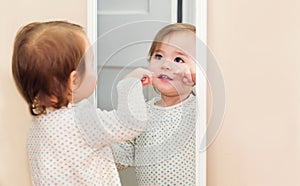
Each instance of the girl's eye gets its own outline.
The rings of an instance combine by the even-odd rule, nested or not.
[[[155,54],[154,57],[154,59],[159,60],[160,60],[164,57],[163,56],[159,54]]]
[[[180,63],[184,63],[184,60],[182,58],[178,57],[177,56],[174,60],[175,62]]]

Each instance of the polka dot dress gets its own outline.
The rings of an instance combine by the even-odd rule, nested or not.
[[[169,107],[161,107],[155,106],[156,98],[147,103],[148,108],[149,124],[153,127],[129,142],[123,142],[118,144],[118,148],[114,148],[114,154],[118,162],[123,165],[135,166],[137,182],[139,186],[157,186],[172,185],[194,186],[196,177],[195,152],[195,126],[196,122],[195,118],[196,108],[196,101],[195,96],[191,96],[180,104]],[[132,153],[131,160],[130,162],[129,158]],[[126,150],[130,152],[125,153]]]
[[[121,185],[111,150],[110,143],[114,143],[130,139],[140,134],[124,126],[120,118],[116,112],[108,112],[95,109],[87,100],[83,100],[82,102],[53,111],[49,111],[46,115],[39,116],[33,119],[32,126],[29,131],[27,143],[27,147],[32,179],[32,184],[38,186],[51,185],[64,186],[62,185],[73,186],[116,186]],[[140,118],[145,117],[146,108],[142,92],[142,87],[141,83],[131,86],[137,80],[130,79],[125,81],[121,81],[118,86],[119,97],[127,98],[129,94],[135,94],[134,103],[128,103],[127,100],[119,100],[119,104],[123,104],[130,105],[130,104],[139,105],[135,110]],[[130,120],[133,124],[146,122],[148,120],[132,119],[137,117],[131,116]],[[122,109],[118,110],[122,114]],[[124,110],[125,113],[129,111]]]

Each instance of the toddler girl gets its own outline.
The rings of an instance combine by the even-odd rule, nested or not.
[[[31,127],[28,136],[27,147],[33,185],[76,185],[80,186],[103,185],[121,185],[113,159],[110,144],[130,139],[141,132],[133,128],[139,126],[143,127],[147,120],[141,80],[145,78],[151,78],[151,74],[148,70],[138,69],[127,75],[117,86],[118,94],[118,109],[110,112],[95,109],[87,99],[94,91],[97,80],[97,74],[93,69],[93,55],[88,49],[90,45],[86,35],[81,26],[62,21],[52,21],[31,23],[22,28],[16,35],[12,60],[12,70],[14,79],[18,89],[28,105],[33,118]],[[122,124],[131,123],[133,127]]]
[[[150,49],[149,54],[150,58],[149,69],[153,73],[152,80],[152,86],[162,95],[147,102],[148,115],[150,128],[132,140],[114,145],[114,153],[117,164],[124,167],[129,166],[135,166],[136,176],[138,185],[152,186],[157,185],[195,185],[196,176],[195,149],[196,101],[193,90],[195,83],[195,48],[196,44],[195,27],[192,25],[179,23],[166,26],[158,32]]]

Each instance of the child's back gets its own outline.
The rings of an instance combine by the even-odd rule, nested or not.
[[[29,132],[27,143],[27,147],[33,185],[121,185],[111,152],[110,144],[129,139],[141,133],[136,129],[141,129],[145,126],[147,119],[146,108],[143,95],[141,79],[152,76],[147,70],[137,69],[119,82],[117,87],[118,95],[118,109],[108,112],[97,109],[86,100],[94,91],[97,80],[97,74],[92,68],[93,61],[88,51],[89,43],[85,33],[80,26],[62,21],[32,23],[22,28],[16,36],[13,55],[12,66],[14,79],[20,92],[28,104],[30,111],[33,116],[32,125]]]

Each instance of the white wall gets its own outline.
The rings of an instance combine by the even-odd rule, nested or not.
[[[208,149],[208,186],[300,186],[300,181],[299,177],[300,167],[300,98],[300,23],[299,18],[300,2],[295,0],[278,1],[270,0],[208,0],[208,44],[214,53],[222,69],[226,84],[227,106],[224,123],[220,133],[214,144]]]
[[[0,165],[0,186],[25,186],[30,185],[30,180],[25,149],[25,142],[27,129],[30,123],[30,116],[26,104],[20,96],[16,89],[12,78],[11,69],[11,60],[13,41],[16,33],[19,28],[30,22],[37,21],[58,20],[66,20],[80,24],[86,28],[87,23],[86,0],[51,0],[46,1],[34,0],[17,0],[7,1],[1,0],[0,3],[0,83]]]

